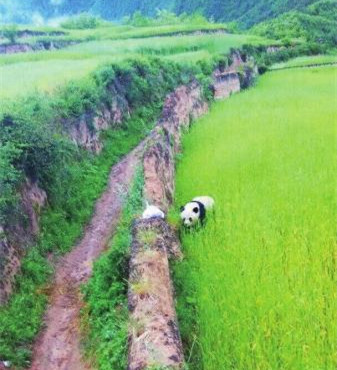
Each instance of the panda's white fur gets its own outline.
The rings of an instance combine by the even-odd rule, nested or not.
[[[145,211],[143,212],[142,219],[148,219],[159,218],[164,219],[165,217],[165,215],[163,211],[162,211],[157,207],[153,205],[149,205],[149,204],[147,201]]]
[[[184,226],[189,227],[196,225],[200,221],[202,224],[206,215],[206,211],[213,209],[215,203],[214,199],[208,196],[200,196],[193,198],[193,200],[181,208],[181,212],[180,216],[182,220]]]
[[[206,196],[201,196],[193,198],[193,201],[197,201],[201,203],[205,206],[206,210],[209,210],[213,208],[215,203],[214,199],[212,197]]]

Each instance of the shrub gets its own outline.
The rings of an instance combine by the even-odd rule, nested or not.
[[[149,18],[145,16],[144,17],[140,11],[136,11],[131,17],[124,18],[124,22],[126,22],[126,24],[131,25],[137,27],[144,27],[149,26],[153,24],[153,21]]]
[[[157,9],[155,17],[151,18],[144,15],[139,11],[137,11],[131,16],[126,16],[122,19],[122,23],[127,25],[131,25],[137,27],[161,26],[179,24],[184,23],[186,24],[203,25],[211,23],[200,13],[196,13],[190,14],[183,13],[178,16],[174,13],[164,9],[164,10]]]
[[[98,27],[102,24],[102,20],[98,17],[91,15],[87,13],[83,13],[76,16],[69,18],[65,21],[61,23],[61,27],[68,29],[93,29]]]
[[[21,150],[15,147],[14,143],[6,143],[4,144],[0,142],[0,187],[1,191],[0,204],[0,225],[5,221],[5,215],[8,214],[9,210],[15,208],[17,203],[17,199],[16,188],[21,178],[20,173],[13,164],[21,154]]]
[[[2,36],[7,39],[8,39],[11,44],[14,44],[16,41],[18,37],[18,29],[16,25],[7,25],[9,26],[5,26],[2,31]]]

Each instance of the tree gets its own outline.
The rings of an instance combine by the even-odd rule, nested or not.
[[[8,39],[11,44],[13,44],[15,43],[18,36],[18,29],[16,25],[11,25],[4,27],[2,31],[2,35],[3,37]]]

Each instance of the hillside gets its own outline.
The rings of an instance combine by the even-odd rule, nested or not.
[[[206,1],[200,0],[195,0],[188,2],[181,0],[177,0],[175,4],[177,13],[186,12],[193,12],[200,9],[208,18],[212,18],[218,21],[237,21],[242,27],[247,28],[266,19],[273,18],[287,11],[295,9],[299,10],[316,1],[313,0],[301,0],[296,2],[288,0],[279,0],[275,1],[269,0],[249,0],[240,2],[233,0],[224,1],[218,0],[210,0]]]
[[[167,9],[180,14],[185,12],[190,14],[196,12],[202,12],[204,15],[217,21],[237,21],[242,27],[247,28],[257,23],[277,16],[288,11],[295,10],[300,10],[315,2],[314,0],[301,0],[296,2],[289,0],[279,0],[275,1],[267,0],[249,0],[238,2],[234,0],[220,1],[222,0],[192,0],[187,2],[183,0],[126,0],[122,1],[116,0],[45,0],[13,0],[15,1],[4,0],[0,6],[0,13],[3,19],[9,18],[13,14],[13,20],[23,22],[29,21],[30,14],[38,12],[44,17],[58,17],[64,15],[69,15],[76,14],[80,12],[93,12],[107,19],[112,20],[119,19],[127,15],[131,15],[136,11],[141,11],[144,15],[153,16],[157,9]]]
[[[274,19],[263,22],[253,27],[251,31],[256,34],[278,39],[282,39],[301,38],[308,41],[321,43],[324,42],[333,45],[337,45],[337,0],[323,0],[314,3],[306,8],[301,12],[297,11],[292,11],[285,13]]]

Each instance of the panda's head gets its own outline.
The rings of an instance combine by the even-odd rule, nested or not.
[[[195,225],[200,221],[203,221],[204,217],[204,208],[202,204],[201,203],[192,201],[192,202],[187,203],[184,207],[183,205],[180,210],[181,212],[180,216],[184,226],[187,227],[191,227]]]

